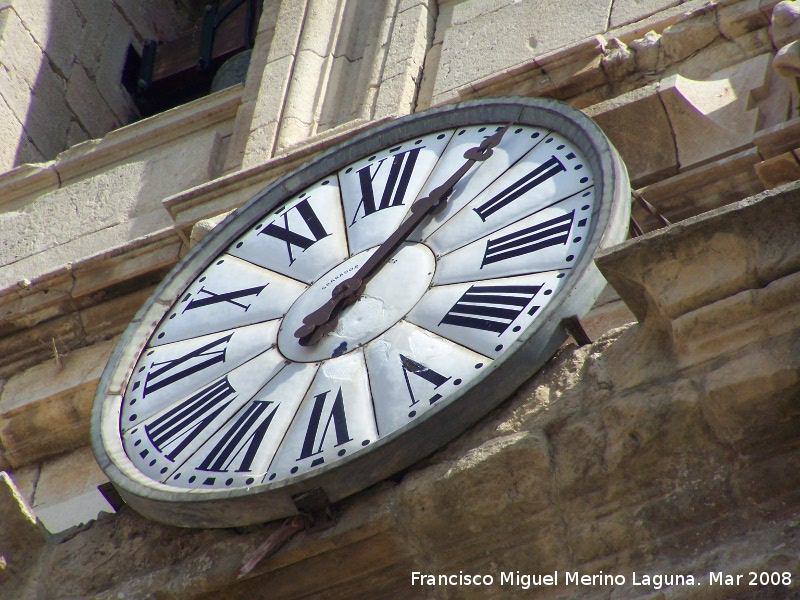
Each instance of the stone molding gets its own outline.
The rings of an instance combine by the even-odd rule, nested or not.
[[[237,571],[280,524],[272,523],[241,530],[186,530],[150,523],[127,508],[44,550],[46,567],[27,577],[43,590],[58,585],[64,594],[108,599],[149,595],[180,598],[249,598],[266,589],[283,599],[321,595],[418,598],[432,589],[411,586],[410,573],[476,573],[578,571],[582,572],[690,574],[705,584],[709,570],[796,572],[800,568],[796,513],[800,479],[796,467],[800,388],[800,253],[797,212],[800,184],[769,192],[601,252],[597,262],[641,321],[611,332],[588,347],[567,347],[502,406],[459,439],[401,475],[336,504],[336,526],[320,531],[300,533],[241,580]],[[488,591],[499,597],[548,597],[551,591],[495,587]],[[614,590],[628,598],[651,594],[652,590],[629,585]],[[753,588],[724,587],[724,597],[745,597]],[[582,598],[607,598],[608,589],[585,589]],[[708,589],[703,585],[680,596],[705,599]],[[86,568],[102,547],[104,569]],[[147,561],[137,558],[148,547]]]

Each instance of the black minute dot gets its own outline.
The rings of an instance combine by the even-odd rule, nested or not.
[[[566,258],[567,261],[570,262],[573,260],[574,260],[574,255],[568,255]]]
[[[346,174],[351,172],[352,171],[352,167],[350,167],[345,170],[345,172]]]
[[[361,444],[364,447],[368,446],[370,444],[370,440],[366,439],[368,440],[363,440]]]
[[[306,195],[305,191],[304,193],[302,193],[297,197],[300,199],[304,198]]]
[[[233,482],[233,480],[234,479],[230,478],[226,480],[225,484],[226,486],[230,486]]]
[[[583,168],[583,165],[581,164],[574,166],[574,170],[579,170]]]
[[[199,282],[204,282],[206,279],[206,277],[201,277],[199,280]]]
[[[326,180],[322,182],[321,185],[328,185],[330,182],[330,180]]]
[[[424,141],[421,139],[419,139],[415,141],[415,145],[418,145],[422,143]]]
[[[272,473],[269,477],[269,481],[271,481],[275,479],[276,477],[276,473]]]
[[[172,313],[169,317],[170,320],[175,318],[177,314],[178,313]]]
[[[188,480],[189,483],[192,483],[196,480],[196,476],[191,476]]]
[[[337,454],[340,457],[345,455],[346,453],[346,449],[340,449]]]
[[[453,385],[456,386],[460,385],[462,382],[462,380],[460,379],[456,379],[453,381]]]
[[[168,470],[168,468],[167,467],[163,467],[160,471],[160,472],[162,475],[166,473]]]
[[[160,333],[159,333],[157,337],[159,338],[157,339],[161,339],[166,335],[164,334],[166,333],[162,332]]]
[[[483,367],[483,363],[477,363],[474,368],[477,369],[479,369]]]
[[[155,460],[157,459],[154,459],[150,461],[149,466],[151,466],[151,467],[155,465],[157,461]]]
[[[245,485],[250,485],[254,482],[254,478],[250,477],[252,478],[247,478],[245,482],[247,484]]]
[[[461,136],[462,135],[467,131],[464,129],[463,129],[459,131],[457,135]]]
[[[176,473],[173,477],[173,480],[177,480],[179,479],[181,475],[180,473]]]
[[[134,447],[138,447],[141,443],[142,440],[141,439],[134,441]]]
[[[398,146],[391,149],[389,151],[393,153],[396,152],[402,148],[402,146]]]
[[[538,138],[540,135],[540,133],[539,132],[535,132],[531,134],[531,138],[534,139]]]
[[[521,128],[519,128],[515,130],[514,133],[517,134],[521,133],[524,130]]]
[[[132,422],[136,420],[137,419],[137,415],[136,414],[132,414],[129,418],[129,421]]]
[[[549,138],[545,140],[545,143],[551,143],[553,140],[553,138]]]
[[[577,237],[573,239],[573,242],[576,243],[580,242],[582,239],[581,237]]]
[[[220,265],[224,263],[224,260],[220,260],[216,262],[216,265]]]
[[[495,347],[495,351],[499,352],[500,351],[502,350],[504,346],[503,345],[499,345]]]
[[[563,144],[559,144],[561,145],[557,146],[557,150],[561,150],[564,149],[565,145]]]
[[[562,272],[557,275],[557,278],[562,279],[560,278],[564,278],[566,274]]]
[[[437,139],[440,140],[445,138],[446,137],[445,134],[441,134],[437,136]]]
[[[298,469],[298,468],[296,465],[295,467],[291,467],[293,468],[289,471],[293,474],[297,473]]]
[[[484,132],[486,129],[486,127],[482,127],[477,131],[480,132]]]
[[[369,157],[368,161],[374,161],[376,159],[376,155],[372,155],[374,156]]]
[[[582,210],[588,210],[590,207],[591,206],[587,204],[587,205],[582,206],[581,209]]]
[[[516,326],[511,330],[514,332],[519,332],[521,330],[521,326]]]
[[[584,184],[584,183],[588,182],[588,177],[584,177],[580,179],[580,183]]]
[[[552,294],[552,290],[545,290],[544,294],[546,295],[550,295]]]
[[[154,350],[150,350],[147,354],[147,356],[151,356],[154,352]],[[141,370],[140,368],[140,371],[144,369],[144,368],[143,366]]]

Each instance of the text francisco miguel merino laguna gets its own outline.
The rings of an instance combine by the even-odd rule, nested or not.
[[[701,585],[701,581],[695,581],[694,575],[670,574],[642,574],[634,572],[628,577],[621,574],[606,574],[601,571],[595,574],[582,574],[576,571],[555,572],[548,574],[530,574],[517,571],[500,573],[499,577],[488,574],[466,574],[461,571],[457,574],[438,575],[426,574],[414,571],[411,575],[412,586],[491,586],[497,583],[502,586],[512,586],[527,590],[531,587],[564,585],[569,586],[622,586],[627,585],[646,586],[656,590],[666,586]],[[710,583],[723,585],[722,574],[710,573]]]

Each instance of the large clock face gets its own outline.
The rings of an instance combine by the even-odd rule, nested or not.
[[[332,501],[373,483],[429,453],[479,418],[548,358],[565,337],[558,319],[589,309],[603,283],[590,261],[597,247],[621,241],[626,230],[629,189],[623,166],[599,130],[578,112],[552,101],[518,99],[501,103],[470,103],[400,119],[334,150],[276,184],[235,213],[176,268],[133,322],[107,369],[95,406],[95,449],[102,466],[134,507],[156,519],[182,524],[218,526],[261,521],[294,513],[291,496],[320,487]],[[411,205],[435,191],[467,162],[464,153],[501,134],[490,156],[470,166],[434,213],[424,217],[368,276],[358,294],[339,309],[333,330],[310,343],[297,334],[308,315],[330,301],[338,285],[354,276],[413,213]]]

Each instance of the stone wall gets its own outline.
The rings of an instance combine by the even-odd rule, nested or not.
[[[185,598],[248,597],[265,588],[279,597],[485,597],[484,590],[410,588],[410,573],[582,570],[588,573],[683,573],[707,580],[708,571],[788,570],[799,576],[795,532],[798,375],[798,192],[795,186],[737,205],[742,199],[800,178],[800,122],[796,76],[800,74],[800,2],[769,0],[593,0],[582,4],[526,0],[287,0],[265,3],[246,83],[133,124],[119,81],[123,44],[172,35],[184,26],[195,4],[186,2],[0,0],[0,65],[0,106],[0,206],[0,469],[8,472],[0,480],[0,598],[133,597]],[[117,338],[158,281],[206,230],[282,173],[339,141],[394,116],[461,99],[514,94],[552,96],[577,106],[598,121],[626,161],[635,188],[676,224],[599,259],[610,286],[584,322],[596,344],[565,348],[548,367],[474,430],[411,470],[341,503],[335,528],[300,535],[241,582],[235,572],[278,524],[224,531],[179,530],[146,522],[124,506],[117,514],[95,488],[106,481],[88,448],[88,415],[100,372]],[[748,589],[671,589],[667,597],[747,597]],[[622,586],[615,597],[658,597],[658,590]],[[658,221],[636,206],[634,216],[646,231],[660,228]],[[539,597],[573,597],[577,590],[538,590]],[[786,589],[754,590],[762,597],[785,597]],[[528,596],[522,590],[494,588],[488,594]],[[586,588],[579,593],[607,598],[610,590]]]
[[[152,524],[126,508],[45,546],[39,533],[28,533],[28,543],[8,554],[10,598],[67,597],[250,598],[268,591],[270,597],[407,598],[532,597],[541,598],[651,598],[667,592],[671,598],[788,598],[798,593],[800,568],[797,513],[799,489],[797,434],[800,419],[800,252],[799,185],[793,185],[698,217],[603,252],[597,262],[639,320],[581,348],[571,344],[496,411],[455,442],[404,473],[338,504],[333,525],[321,531],[300,533],[243,579],[238,570],[279,524],[227,530],[184,530]],[[488,587],[411,585],[413,571],[425,574],[491,574],[496,583]],[[560,574],[561,586],[526,589],[514,584],[499,585],[502,573]],[[564,585],[566,573],[623,575],[627,583],[611,587]],[[792,585],[748,587],[750,571],[792,573]],[[640,583],[656,575],[694,577],[695,586]],[[712,586],[708,573],[743,574],[741,585]],[[22,533],[36,528],[25,511],[12,526]]]
[[[100,2],[89,0],[62,0],[55,2],[40,0],[3,0],[0,5],[0,128],[4,142],[0,147],[0,173],[20,164],[53,159],[62,150],[88,139],[101,138],[108,132],[137,118],[138,111],[120,82],[129,46],[141,53],[143,42],[148,39],[171,39],[188,26],[195,11],[188,0],[163,2],[156,0],[139,1],[123,0]]]

